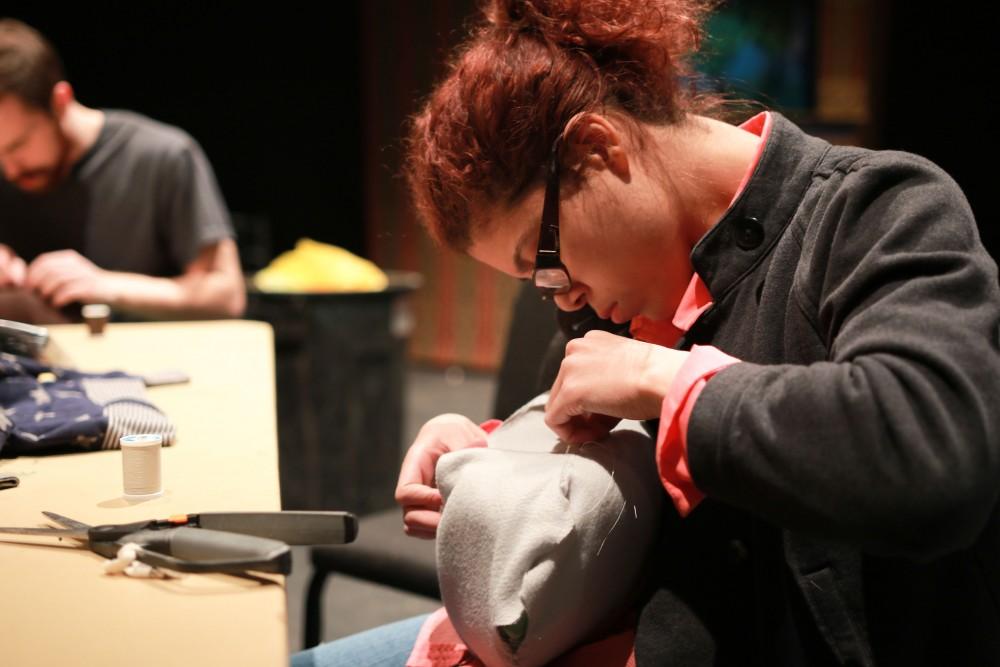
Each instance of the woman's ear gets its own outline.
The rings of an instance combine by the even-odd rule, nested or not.
[[[563,142],[563,164],[577,172],[578,176],[585,176],[587,170],[599,171],[606,169],[626,182],[630,180],[630,168],[628,151],[622,140],[623,135],[607,116],[589,112],[582,112],[571,118],[566,127]]]

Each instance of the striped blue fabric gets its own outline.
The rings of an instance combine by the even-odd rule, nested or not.
[[[167,416],[148,400],[143,379],[121,372],[96,374],[49,366],[27,357],[0,353],[0,454],[5,456],[25,454],[59,453],[117,448],[120,437],[133,433],[160,433],[165,446],[171,444],[175,436],[175,428]]]

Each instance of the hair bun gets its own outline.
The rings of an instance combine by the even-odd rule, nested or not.
[[[705,17],[718,2],[711,0],[489,0],[484,7],[487,24],[496,30],[516,34],[537,34],[556,46],[579,48],[593,55],[597,53],[616,52],[624,59],[634,59],[653,68],[680,61],[698,49],[702,38],[702,27]]]

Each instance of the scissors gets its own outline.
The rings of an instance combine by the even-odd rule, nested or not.
[[[291,571],[291,550],[286,543],[273,539],[252,535],[179,525],[176,520],[153,520],[130,523],[92,526],[52,512],[44,511],[43,515],[64,527],[60,528],[0,528],[0,533],[65,537],[81,541],[92,551],[107,558],[115,558],[120,548],[128,543],[137,544],[136,559],[147,564],[183,572],[197,572],[242,573],[249,570],[287,574]]]

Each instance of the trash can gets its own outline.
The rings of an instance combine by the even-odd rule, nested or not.
[[[389,286],[380,292],[272,293],[249,290],[246,318],[269,322],[274,329],[281,499],[283,509],[321,510],[330,509],[364,513],[392,506],[400,459],[406,367],[406,345],[413,324],[408,295],[422,283],[419,273],[389,272]]]

